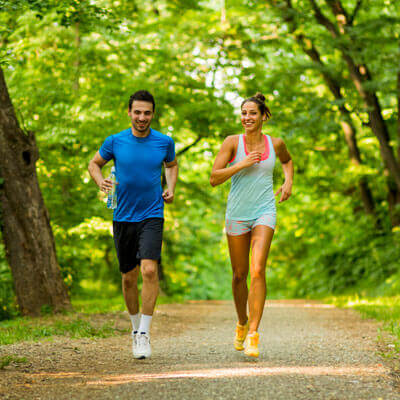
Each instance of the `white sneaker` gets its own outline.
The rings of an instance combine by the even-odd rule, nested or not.
[[[136,335],[136,351],[134,355],[135,358],[139,359],[143,359],[151,357],[150,335],[149,334],[141,333]]]
[[[136,358],[137,339],[138,334],[137,331],[132,331],[132,352],[134,357]]]

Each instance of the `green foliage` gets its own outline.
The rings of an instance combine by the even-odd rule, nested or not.
[[[400,296],[386,296],[372,297],[367,295],[359,296],[344,296],[328,298],[326,300],[333,303],[338,306],[344,308],[352,308],[360,312],[364,318],[372,318],[383,322],[383,329],[391,334],[390,343],[386,343],[389,340],[381,338],[385,344],[384,352],[384,356],[398,359],[398,355],[400,350]]]
[[[28,362],[26,357],[16,357],[13,355],[5,355],[7,356],[2,356],[0,359],[0,370],[4,369],[7,366],[13,363],[18,364],[23,364]]]
[[[68,319],[52,318],[47,320],[42,318],[38,320],[21,317],[11,321],[4,321],[0,323],[0,345],[10,344],[21,341],[34,341],[55,336],[67,336],[73,338],[82,338],[80,337],[92,338],[96,337],[100,338],[104,338],[112,336],[118,333],[112,326],[112,321],[105,323],[98,327],[93,326],[88,319],[77,316]]]
[[[0,55],[13,103],[22,126],[35,132],[40,152],[37,170],[43,195],[50,214],[62,274],[73,298],[85,303],[94,288],[112,299],[120,292],[120,280],[111,231],[111,215],[87,171],[87,164],[107,136],[126,128],[129,122],[126,114],[129,95],[137,89],[146,88],[155,94],[157,106],[153,127],[174,137],[180,166],[180,176],[173,205],[167,205],[162,264],[164,275],[162,290],[173,299],[231,297],[231,272],[223,225],[229,183],[212,189],[208,182],[213,160],[224,138],[241,132],[238,112],[242,99],[262,90],[273,113],[264,132],[284,139],[295,163],[295,181],[292,199],[278,206],[278,225],[268,261],[268,282],[271,296],[319,296],[329,293],[346,293],[374,288],[379,292],[393,294],[399,291],[399,230],[392,229],[389,216],[387,177],[378,142],[370,129],[367,110],[352,82],[342,52],[346,51],[359,63],[366,63],[373,76],[364,88],[377,94],[393,145],[398,146],[396,81],[398,70],[399,13],[394,3],[383,0],[363,2],[346,37],[336,40],[315,20],[309,1],[293,0],[294,10],[288,10],[286,1],[269,2],[236,0],[225,3],[225,20],[223,21],[220,2],[183,0],[146,2],[128,1],[49,0],[8,2],[0,16],[0,41],[6,49]],[[4,255],[0,249],[0,319],[11,318],[17,314],[10,273]],[[341,106],[346,106],[355,128],[363,165],[357,166],[350,161],[342,127]],[[371,189],[381,226],[364,212],[358,185],[361,179],[366,179]],[[323,65],[313,62],[296,39],[298,33],[311,40],[320,54]],[[341,85],[342,99],[335,99],[322,77],[327,72]],[[124,309],[120,298],[117,303],[105,303],[97,309]],[[277,165],[275,180],[277,189],[283,180],[282,169]],[[336,21],[325,2],[318,2],[329,19]],[[347,10],[353,10],[354,1],[342,1]],[[296,21],[296,30],[291,30],[289,21]],[[108,164],[103,174],[110,173]]]
[[[13,318],[18,314],[18,310],[16,305],[16,301],[14,293],[13,286],[12,278],[10,269],[6,261],[4,251],[4,246],[0,242],[0,321],[6,319]]]

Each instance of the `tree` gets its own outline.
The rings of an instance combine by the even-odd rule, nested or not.
[[[35,138],[32,132],[25,133],[20,127],[8,92],[2,69],[0,67],[0,174],[2,178],[2,185],[0,189],[0,194],[2,217],[2,230],[6,253],[13,276],[16,295],[20,309],[23,314],[38,315],[44,306],[49,306],[56,312],[70,307],[70,303],[67,291],[63,281],[57,261],[54,240],[49,220],[49,215],[44,203],[36,175],[36,162],[38,158],[38,150],[35,142]]]
[[[279,12],[275,13],[288,27],[289,34],[311,60],[313,65],[309,69],[316,69],[321,75],[327,88],[334,97],[348,148],[351,161],[360,171],[363,165],[362,156],[357,144],[355,119],[361,119],[362,129],[369,128],[379,143],[380,157],[385,169],[388,205],[392,226],[400,225],[400,165],[391,142],[394,138],[394,127],[391,121],[384,117],[384,110],[392,107],[394,94],[387,82],[395,82],[389,72],[395,68],[395,59],[398,47],[394,27],[399,21],[398,16],[378,5],[363,1],[354,2],[335,0],[315,1],[287,0],[266,2]],[[366,214],[375,214],[375,205],[366,176],[360,175],[358,183]],[[375,52],[377,41],[381,45],[379,53]],[[377,18],[375,11],[381,14]]]

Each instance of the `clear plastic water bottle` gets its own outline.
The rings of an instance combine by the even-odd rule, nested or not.
[[[110,209],[115,209],[117,206],[117,202],[116,183],[116,175],[115,168],[114,165],[111,169],[111,173],[109,177],[109,178],[112,182],[112,189],[108,192],[107,201],[107,207]]]

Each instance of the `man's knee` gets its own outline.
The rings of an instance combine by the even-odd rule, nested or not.
[[[134,269],[126,273],[122,274],[122,281],[125,288],[129,289],[136,286],[137,285],[138,273],[139,272],[137,267],[134,268]]]
[[[157,261],[153,260],[142,260],[141,265],[142,278],[145,280],[151,280],[158,281],[158,265]]]

